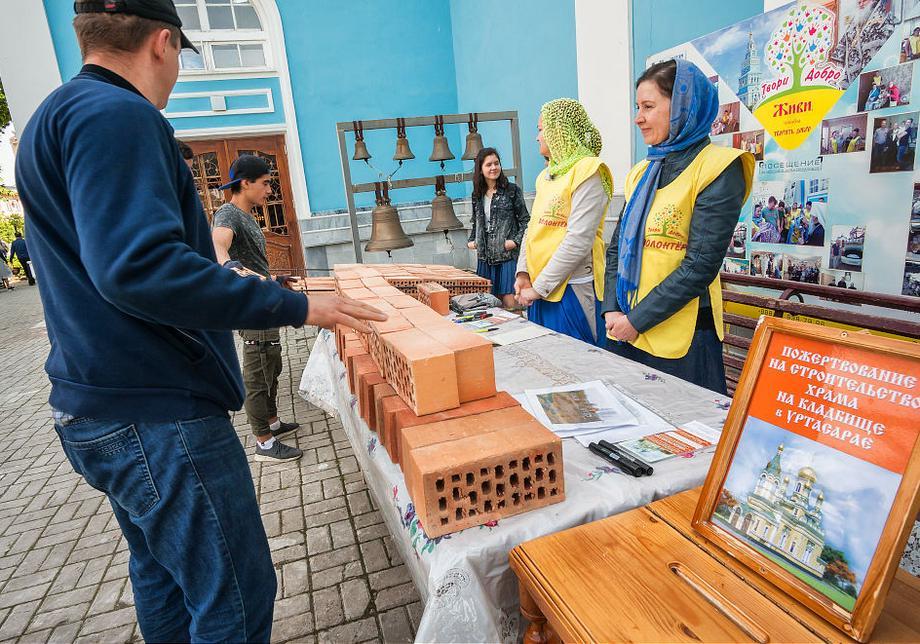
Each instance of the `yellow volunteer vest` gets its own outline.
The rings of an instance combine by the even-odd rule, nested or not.
[[[698,194],[720,175],[737,157],[742,159],[746,184],[745,200],[750,192],[755,162],[752,154],[736,149],[710,144],[702,150],[686,169],[670,184],[657,190],[647,217],[637,296],[639,302],[677,268],[685,257],[692,215]],[[673,359],[684,357],[688,352],[694,334],[699,306],[699,298],[695,298],[669,318],[638,336],[632,345],[657,357]],[[721,284],[718,275],[708,288],[716,331],[721,341],[724,335],[722,312]],[[643,161],[632,168],[626,179],[625,196],[628,201],[649,162]]]
[[[605,173],[612,183],[609,168],[597,157],[588,157],[579,161],[564,175],[550,179],[546,168],[541,172],[536,181],[536,194],[526,235],[526,261],[531,280],[535,280],[546,266],[565,236],[571,208],[571,197],[576,188],[597,172]],[[602,216],[595,234],[592,251],[595,292],[598,299],[603,299],[605,261],[605,246],[603,238],[604,216]],[[545,299],[552,302],[560,302],[568,282],[566,278]]]

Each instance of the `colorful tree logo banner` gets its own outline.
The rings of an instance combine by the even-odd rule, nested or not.
[[[835,14],[821,5],[794,5],[785,12],[779,25],[773,32],[765,50],[767,65],[777,75],[761,83],[762,102],[754,109],[754,115],[770,133],[781,147],[792,150],[806,138],[838,100],[846,87],[841,67],[828,60],[830,50],[835,44],[832,39]]]
[[[795,2],[690,42],[738,95],[741,102],[783,149],[792,150],[799,146],[819,124],[859,72],[886,40],[891,31],[884,28],[891,10],[891,0],[861,0],[856,4],[868,7],[857,23],[851,13],[843,14],[847,0],[827,0],[819,2]],[[866,33],[878,31],[881,24],[881,37],[868,39]],[[857,58],[859,67],[850,70]],[[854,51],[854,43],[858,44],[858,52]]]

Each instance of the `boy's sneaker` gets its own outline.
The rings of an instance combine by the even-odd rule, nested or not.
[[[281,421],[279,429],[275,430],[271,430],[271,434],[276,437],[280,436],[295,430],[301,426],[297,423],[288,423]]]
[[[302,457],[303,453],[299,448],[286,445],[276,439],[271,448],[264,449],[257,444],[255,451],[255,461],[264,462],[282,462],[298,460]]]

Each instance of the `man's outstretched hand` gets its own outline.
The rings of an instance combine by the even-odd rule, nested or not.
[[[388,317],[378,310],[358,300],[332,295],[310,295],[306,324],[323,328],[332,329],[339,323],[361,332],[367,333],[371,330],[364,320],[385,321]]]

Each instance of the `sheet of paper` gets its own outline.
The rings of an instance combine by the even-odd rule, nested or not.
[[[504,329],[499,332],[494,332],[486,336],[489,340],[501,346],[513,344],[540,337],[551,333],[550,329],[534,324],[526,324],[526,325],[505,331]]]
[[[636,426],[636,418],[600,380],[585,383],[530,390],[525,391],[531,412],[539,421],[552,431],[561,436],[571,436],[602,431],[615,427]]]
[[[612,395],[618,399],[624,407],[633,414],[636,419],[636,425],[613,428],[609,428],[597,433],[580,435],[576,437],[581,444],[586,447],[592,442],[603,440],[614,443],[630,439],[637,439],[650,434],[673,429],[671,424],[649,409],[617,389],[608,387]]]
[[[647,462],[651,463],[688,453],[711,450],[715,448],[720,436],[719,432],[704,424],[696,421],[692,421],[670,431],[660,432],[637,438],[619,441],[617,445],[630,452]]]

